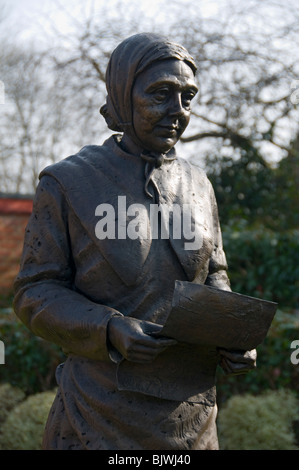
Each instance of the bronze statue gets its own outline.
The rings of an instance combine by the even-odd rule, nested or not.
[[[100,146],[86,146],[80,152],[44,169],[41,173],[32,215],[26,230],[21,268],[15,283],[15,312],[33,333],[61,346],[67,355],[66,361],[57,370],[58,391],[49,416],[44,437],[43,449],[170,450],[218,449],[216,425],[215,371],[219,363],[229,372],[245,372],[255,367],[256,351],[226,351],[207,345],[190,345],[158,335],[170,311],[176,280],[186,281],[230,291],[225,254],[223,250],[214,192],[204,172],[177,156],[174,147],[189,123],[192,100],[198,91],[195,80],[196,64],[185,48],[163,37],[152,34],[137,34],[123,41],[112,53],[106,75],[107,103],[100,109],[110,129],[117,131]],[[138,367],[145,370],[138,380],[142,391],[135,391],[118,385],[118,371],[125,381]],[[195,392],[190,395],[185,385],[186,369],[189,362],[193,364],[186,379],[195,383]],[[146,375],[147,366],[152,375]]]

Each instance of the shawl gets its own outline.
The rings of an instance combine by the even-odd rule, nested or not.
[[[183,46],[169,40],[168,38],[154,34],[146,33],[131,36],[118,45],[111,55],[106,72],[106,87],[107,91],[106,104],[100,110],[101,114],[105,117],[108,127],[115,131],[124,132],[128,132],[136,138],[132,123],[132,104],[131,97],[133,87],[136,77],[148,67],[155,62],[172,58],[185,61],[191,68],[195,74],[196,70],[196,66],[193,58]]]
[[[152,64],[158,61],[169,59],[175,59],[185,61],[190,67],[195,75],[197,68],[193,58],[185,48],[163,36],[150,33],[142,33],[131,36],[118,45],[111,55],[106,72],[106,87],[107,91],[106,104],[101,107],[100,112],[104,117],[109,128],[115,131],[122,132],[126,132],[136,142],[143,146],[136,134],[134,129],[133,122],[132,90],[137,76]],[[141,158],[146,161],[145,168],[145,181],[144,190],[148,197],[155,198],[159,203],[160,193],[152,178],[155,169],[159,167],[167,160],[171,161],[176,158],[175,152],[172,148],[168,155],[156,155],[146,152],[141,152]],[[154,194],[148,191],[149,182],[153,186]]]

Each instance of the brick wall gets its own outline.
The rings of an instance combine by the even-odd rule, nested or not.
[[[18,272],[20,259],[23,247],[25,228],[32,210],[32,198],[10,197],[0,197],[0,295],[7,295],[12,292],[13,281]]]

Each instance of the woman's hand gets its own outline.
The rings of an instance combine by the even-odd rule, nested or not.
[[[222,368],[226,374],[232,374],[234,375],[247,373],[248,372],[256,367],[256,363],[257,353],[255,349],[248,351],[232,351],[224,349],[219,348],[219,352],[221,356],[220,363],[219,363]]]
[[[130,361],[142,363],[153,361],[158,354],[165,350],[168,346],[176,344],[178,341],[168,338],[158,338],[150,335],[153,333],[157,334],[162,328],[162,326],[151,322],[139,320],[131,317],[121,316],[116,316],[111,318],[108,325],[108,338],[113,347],[126,359]]]

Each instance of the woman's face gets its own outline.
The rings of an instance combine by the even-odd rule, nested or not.
[[[185,62],[174,59],[170,59],[157,62],[140,74],[137,78],[132,91],[133,117],[133,124],[136,135],[146,150],[162,153],[169,151],[176,143],[179,139],[189,123],[191,111],[191,102],[198,90],[194,80],[194,75],[192,70]]]

